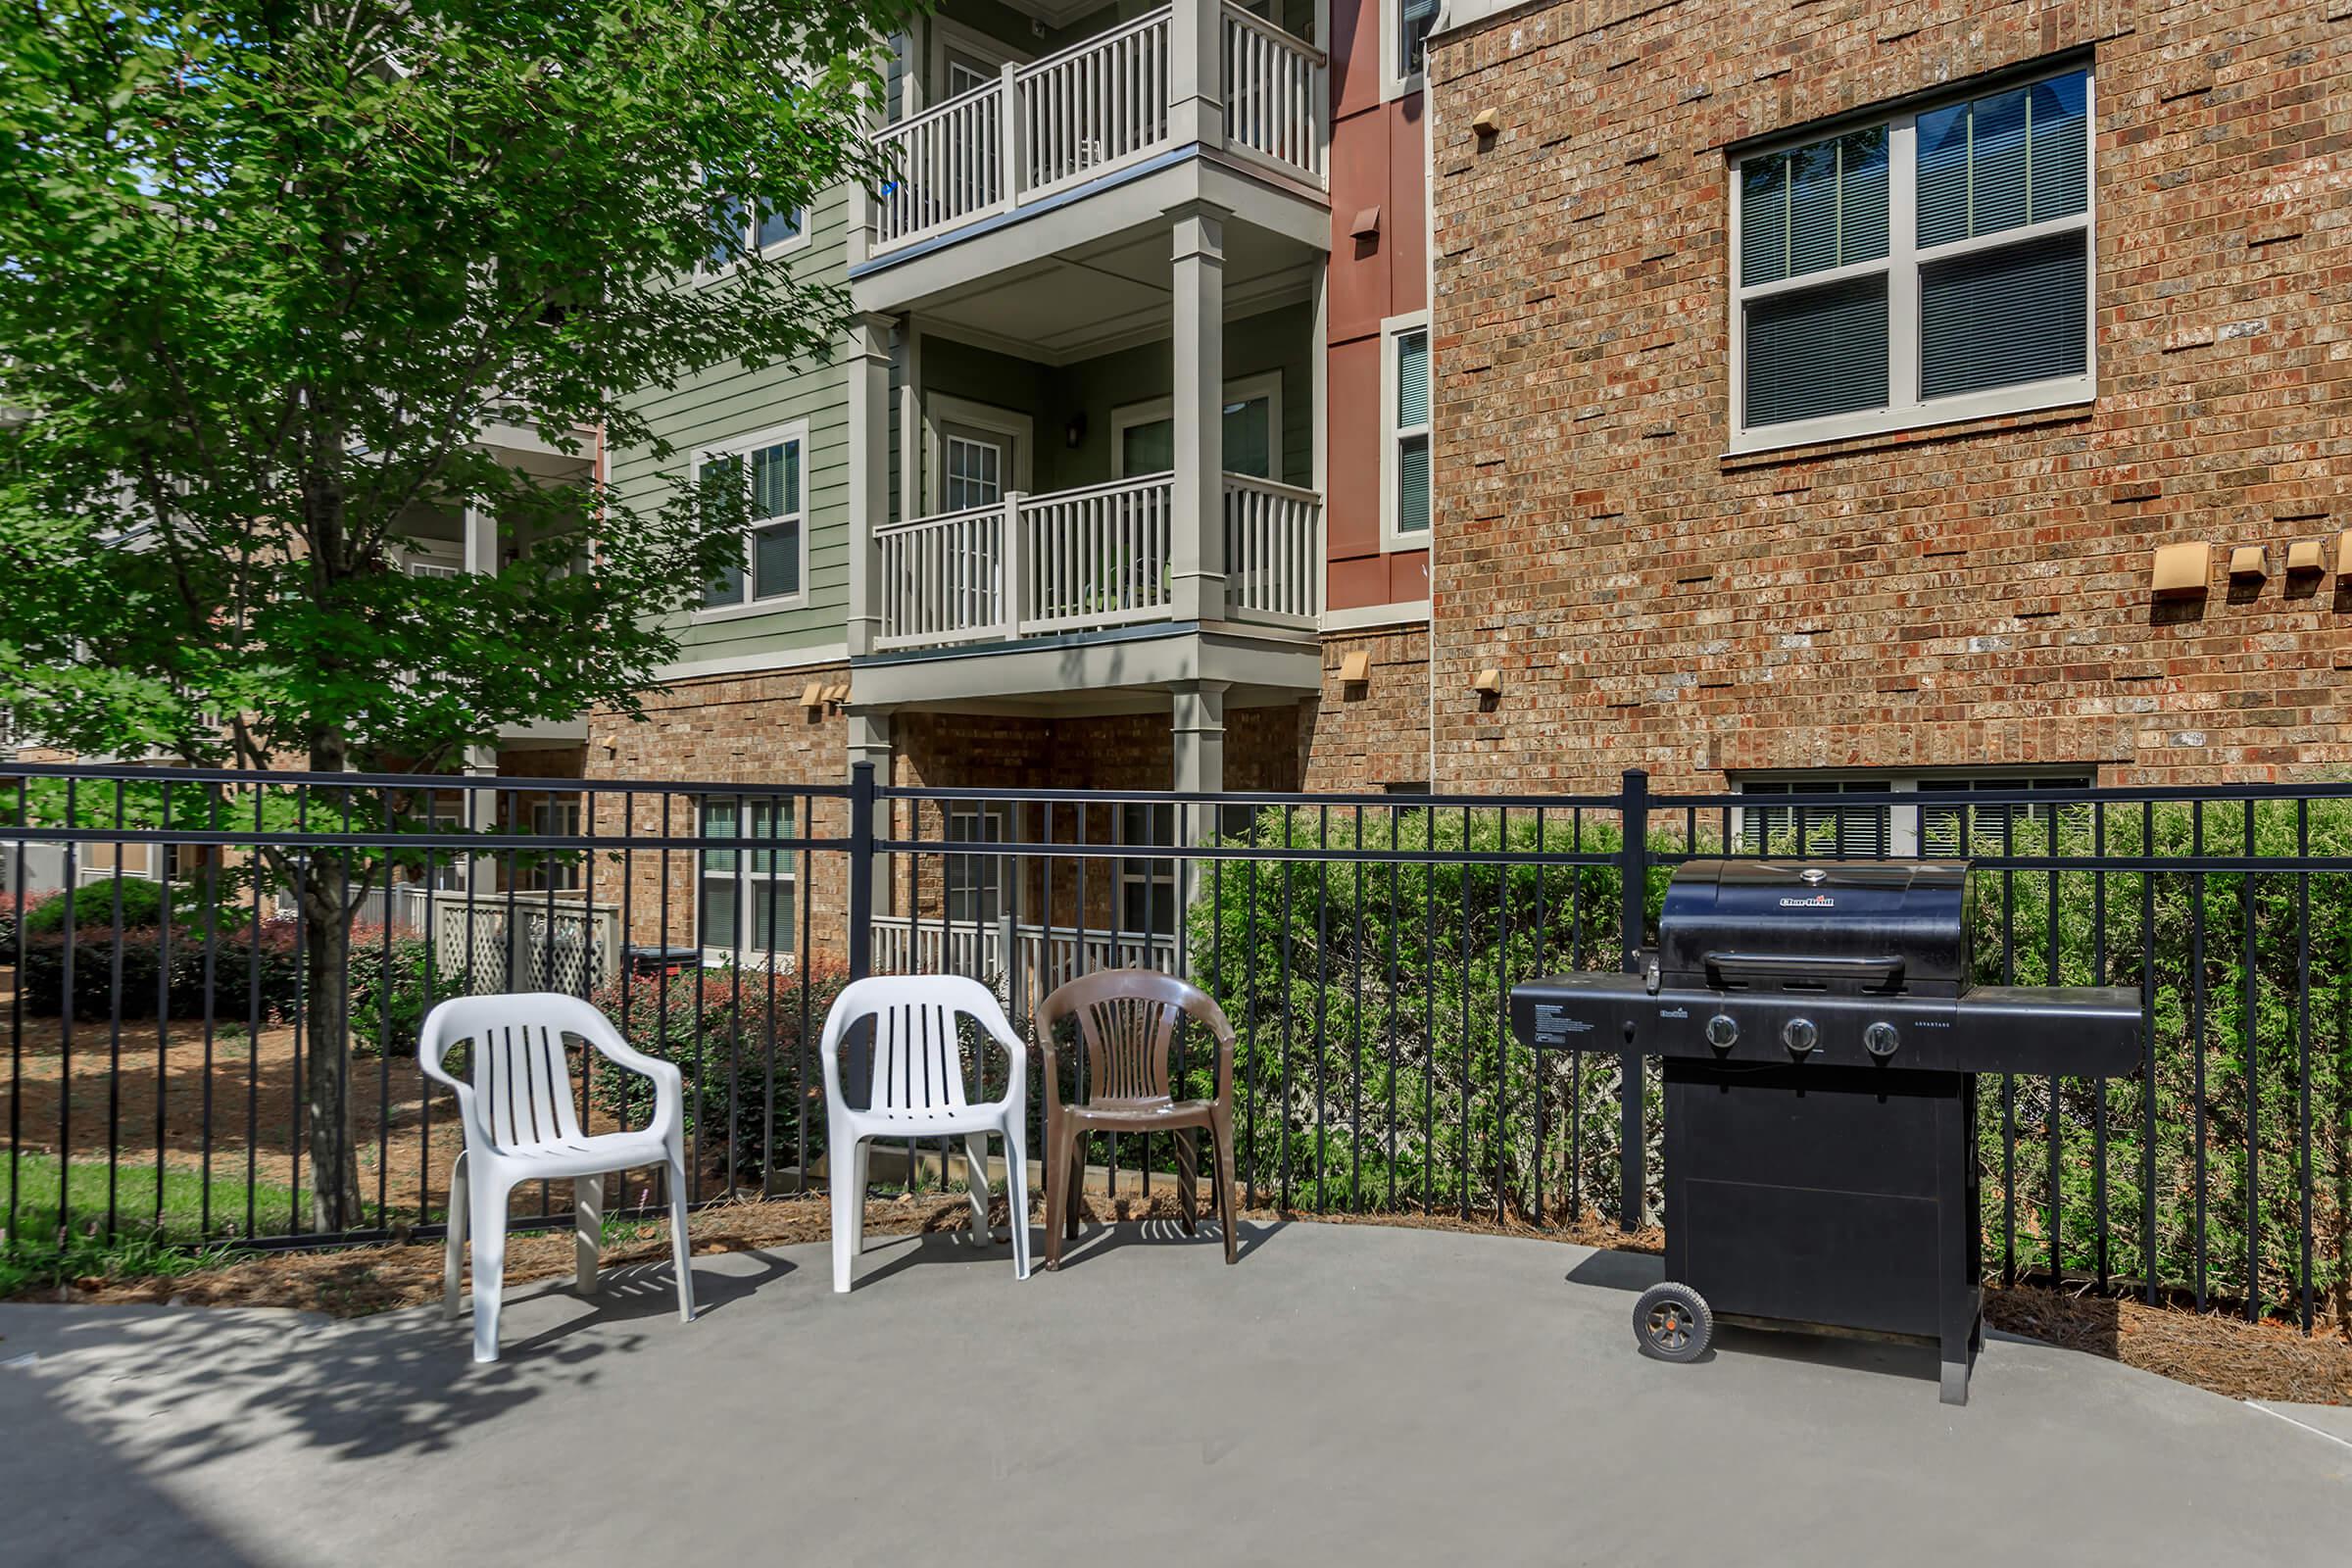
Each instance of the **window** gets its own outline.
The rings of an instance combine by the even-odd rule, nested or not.
[[[702,851],[698,899],[698,942],[709,960],[740,963],[770,960],[794,948],[796,880],[794,853],[783,849],[721,850]],[[707,838],[781,841],[795,837],[795,804],[791,799],[706,797],[700,808],[700,833]]]
[[[1227,381],[1222,418],[1222,466],[1225,472],[1274,480],[1281,479],[1282,378],[1279,371]],[[1135,477],[1173,470],[1175,465],[1172,398],[1161,398],[1121,406],[1113,411],[1114,477]]]
[[[2052,826],[2088,829],[2089,808],[2061,802],[2046,806],[2016,802],[1980,806],[1943,803],[1908,804],[1905,798],[1920,792],[2062,792],[2088,789],[2094,780],[2085,772],[2060,774],[1802,776],[1738,780],[1735,787],[1743,796],[1834,795],[1860,798],[1852,805],[1755,807],[1736,810],[1734,832],[1740,854],[1821,858],[1959,858],[2047,847]]]
[[[804,206],[785,210],[756,210],[739,197],[714,192],[710,212],[711,241],[701,266],[705,276],[714,276],[750,255],[768,256],[792,249],[808,241],[808,211]]]
[[[1735,452],[2087,401],[2093,394],[2090,73],[2077,70],[1734,159]]]
[[[1176,930],[1178,895],[1175,861],[1171,858],[1122,858],[1119,862],[1119,930],[1124,933],[1171,934]],[[1165,845],[1174,843],[1174,808],[1173,805],[1133,803],[1120,806],[1119,843],[1123,845]]]
[[[998,504],[1003,500],[1003,476],[1006,466],[1004,445],[998,441],[950,431],[945,438],[946,508],[950,513]]]
[[[705,452],[698,465],[697,480],[715,474],[745,488],[748,515],[744,553],[704,587],[705,611],[794,601],[803,595],[807,572],[807,478],[804,462],[806,427],[795,426],[788,430],[766,432],[727,448]]]
[[[947,911],[950,921],[961,923],[994,923],[1003,915],[1002,881],[1003,860],[996,857],[957,854],[944,857]],[[950,806],[945,836],[954,843],[1004,843],[1010,838],[1004,809],[980,806]]]
[[[576,892],[584,889],[586,851],[544,851],[517,855],[514,887],[517,892]],[[582,836],[580,802],[575,799],[544,799],[531,804],[528,810],[529,832],[535,838]]]
[[[1383,45],[1383,98],[1393,99],[1422,90],[1426,42],[1441,10],[1440,0],[1383,0],[1384,32]]]
[[[1390,547],[1417,547],[1426,541],[1431,521],[1430,460],[1430,361],[1427,312],[1422,312],[1384,322],[1383,406],[1384,417],[1382,523],[1385,543]]]

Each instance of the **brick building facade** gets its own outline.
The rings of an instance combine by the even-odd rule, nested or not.
[[[2337,0],[2258,0],[2219,7],[2145,0],[1913,0],[1893,7],[1851,0],[1581,0],[1470,15],[1461,1],[1433,42],[1436,784],[1443,790],[1592,786],[1642,765],[1664,786],[1714,788],[1755,773],[2055,766],[2109,783],[2307,778],[2352,765],[2352,579],[2341,534],[2352,521],[2352,10]],[[1733,356],[1735,159],[1763,142],[1878,123],[1916,106],[2058,69],[2088,73],[2094,397],[2067,405],[1726,456],[1740,444]],[[2205,592],[2155,598],[2151,553],[2184,540],[2214,547]],[[2232,547],[2260,547],[2266,577],[2231,577]],[[1483,712],[1468,681],[1498,667],[1501,697]],[[2320,544],[2321,570],[2284,569],[2295,542]]]

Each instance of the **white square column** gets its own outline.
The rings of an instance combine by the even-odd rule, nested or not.
[[[1224,388],[1223,210],[1207,204],[1191,204],[1173,211],[1172,415],[1174,466],[1170,576],[1173,619],[1210,622],[1224,618],[1226,579],[1222,434]]]

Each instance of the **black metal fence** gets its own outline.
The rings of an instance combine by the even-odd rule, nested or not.
[[[1137,962],[1183,971],[1220,1000],[1238,1030],[1239,1164],[1249,1199],[1320,1211],[1431,1210],[1549,1225],[1598,1218],[1632,1228],[1654,1216],[1659,1097],[1654,1069],[1519,1046],[1504,1024],[1509,986],[1546,970],[1638,966],[1673,865],[1695,855],[1970,856],[1980,980],[2138,986],[2150,1012],[2140,1073],[2113,1083],[2003,1078],[1981,1097],[1986,1253],[2001,1280],[2060,1279],[2313,1323],[2345,1313],[2352,1260],[2352,785],[2095,790],[2026,781],[1904,794],[1652,795],[1639,772],[1608,794],[1546,797],[1217,796],[755,783],[227,773],[0,766],[0,964],[10,965],[7,1231],[11,1247],[70,1247],[131,1234],[170,1244],[306,1245],[437,1230],[459,1129],[413,1061],[416,1021],[445,995],[557,989],[598,1002],[638,1047],[685,1070],[697,1202],[821,1186],[825,1152],[816,1038],[833,995],[855,973],[953,969],[984,979],[1023,1021],[1047,990],[1084,969]],[[644,1081],[586,1059],[575,1083],[587,1126],[627,1126],[649,1112]],[[1174,1152],[1134,1138],[1093,1156],[1149,1184]],[[319,1118],[349,1115],[347,1181],[318,1181]],[[650,1208],[662,1197],[649,1172],[608,1196],[614,1209]],[[541,1191],[526,1217],[564,1222]]]

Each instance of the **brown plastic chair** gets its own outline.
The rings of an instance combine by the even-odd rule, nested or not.
[[[1085,1133],[1168,1132],[1175,1136],[1179,1169],[1178,1188],[1185,1233],[1196,1234],[1196,1129],[1207,1128],[1213,1145],[1212,1180],[1227,1264],[1237,1261],[1231,1095],[1235,1035],[1223,1011],[1207,995],[1174,976],[1149,969],[1117,969],[1087,974],[1062,985],[1044,1001],[1038,1014],[1046,1107],[1046,1268],[1058,1269],[1063,1239],[1077,1236]],[[1173,1100],[1170,1087],[1170,1055],[1176,1025],[1187,1014],[1210,1031],[1217,1045],[1216,1089],[1212,1100]],[[1073,1018],[1085,1055],[1086,1102],[1063,1105],[1056,1071],[1055,1030],[1063,1018]]]

